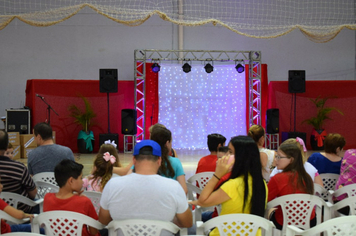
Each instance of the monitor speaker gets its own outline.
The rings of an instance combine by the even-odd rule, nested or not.
[[[289,94],[290,93],[304,93],[305,91],[305,70],[289,70],[288,81]]]
[[[30,110],[28,109],[6,109],[6,127],[5,127],[7,132],[18,132],[21,134],[29,134],[31,133],[30,126]]]
[[[279,109],[268,109],[266,115],[266,132],[269,134],[274,134],[279,133]]]
[[[118,70],[116,69],[100,69],[99,73],[100,87],[100,92],[103,93],[114,93],[118,92]]]
[[[121,116],[122,134],[131,135],[135,135],[137,132],[137,127],[136,123],[137,117],[137,111],[134,109],[123,109],[121,112]]]

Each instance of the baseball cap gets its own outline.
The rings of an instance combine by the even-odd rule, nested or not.
[[[141,154],[148,155],[161,156],[161,149],[160,145],[156,142],[152,140],[142,140],[142,141],[136,144],[134,148],[134,152],[133,155],[135,156]],[[140,149],[147,146],[152,147],[152,152],[146,153],[140,152]]]

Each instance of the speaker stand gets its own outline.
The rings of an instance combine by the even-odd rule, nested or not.
[[[46,111],[47,109],[47,114],[48,118],[47,122],[50,126],[50,118],[51,110],[58,116],[59,116],[57,112],[45,101],[44,97],[40,96],[38,96],[47,106]]]

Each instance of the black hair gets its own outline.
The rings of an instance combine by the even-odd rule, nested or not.
[[[171,142],[172,138],[171,131],[166,128],[162,127],[155,127],[152,131],[150,138],[151,140],[155,141],[160,145],[161,149],[161,155],[162,161],[161,165],[159,169],[159,174],[168,177],[173,177],[175,176],[175,172],[168,158],[169,154],[170,151],[166,145],[167,141]]]
[[[221,146],[218,148],[218,152],[220,152],[227,153],[229,150],[228,146]]]
[[[74,161],[68,159],[64,159],[55,166],[54,172],[55,178],[57,183],[60,188],[64,186],[69,178],[72,177],[75,179],[76,179],[82,174],[83,166],[82,164],[77,163]]]
[[[208,148],[210,152],[217,152],[218,146],[220,143],[222,147],[223,146],[224,146],[225,141],[226,143],[226,138],[222,135],[221,134],[213,133],[214,134],[209,134],[207,137],[207,142]]]
[[[238,177],[243,176],[244,182],[244,197],[243,208],[245,208],[248,201],[248,197],[249,189],[248,178],[250,174],[252,178],[252,196],[250,201],[251,205],[250,213],[259,216],[264,217],[265,206],[266,198],[266,189],[265,182],[262,175],[262,167],[260,159],[260,153],[256,143],[251,137],[241,135],[231,138],[230,143],[235,149],[235,161],[231,171],[230,179],[234,179]]]
[[[0,131],[0,150],[5,151],[7,150],[9,141],[8,137],[8,133],[5,131]]]
[[[40,135],[43,140],[47,140],[52,139],[52,129],[50,125],[48,123],[42,122],[43,123],[39,123],[34,126],[34,132],[35,136]]]

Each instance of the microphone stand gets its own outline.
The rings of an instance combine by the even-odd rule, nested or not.
[[[57,112],[45,101],[44,97],[40,96],[42,97],[39,97],[47,106],[48,122],[47,122],[50,126],[50,114],[51,110],[58,116],[59,116]]]

